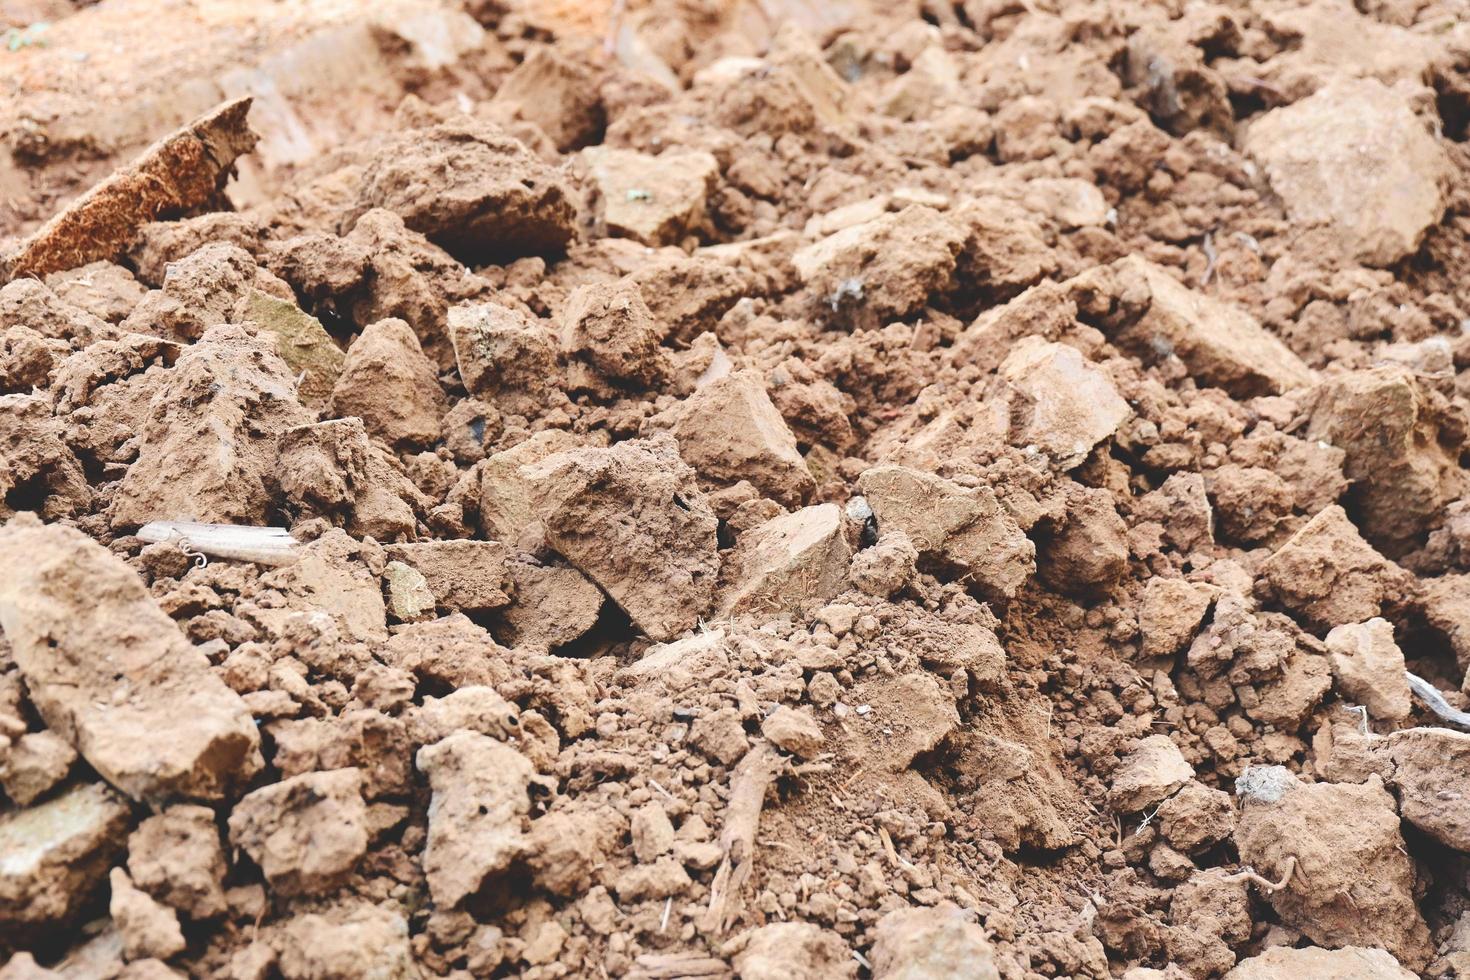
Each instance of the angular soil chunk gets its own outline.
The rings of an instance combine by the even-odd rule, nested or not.
[[[1394,640],[1394,627],[1384,619],[1376,617],[1363,623],[1341,625],[1331,630],[1325,639],[1337,685],[1345,699],[1366,707],[1373,719],[1404,720],[1411,711],[1410,693],[1405,674],[1404,655]]]
[[[994,952],[983,928],[957,907],[943,905],[935,908],[902,908],[887,913],[877,924],[874,944],[870,954],[875,980],[948,980],[962,977],[968,980],[999,980],[1000,974],[994,963]]]
[[[69,341],[79,348],[115,335],[106,322],[91,313],[68,302],[46,285],[36,279],[19,279],[0,288],[0,328],[27,327],[44,337]]]
[[[807,922],[781,922],[763,926],[750,933],[748,943],[733,961],[740,980],[843,980],[857,977],[857,965],[846,942],[835,933]]]
[[[292,373],[267,339],[252,337],[236,325],[212,327],[201,340],[187,348],[153,398],[139,434],[139,454],[117,487],[109,516],[116,527],[130,527],[167,519],[217,523],[265,524],[277,480],[277,438],[289,428],[311,422],[311,416],[298,404]]]
[[[423,856],[424,870],[435,905],[448,910],[483,888],[492,876],[503,872],[527,849],[521,821],[530,810],[529,787],[535,771],[528,760],[518,751],[493,738],[476,732],[460,731],[439,742],[418,750],[417,767],[428,775],[433,794],[429,809],[428,843]]]
[[[252,299],[257,292],[294,305],[294,297],[289,287],[271,273],[260,268],[250,253],[234,245],[222,242],[212,242],[167,265],[162,288],[147,293],[120,326],[124,331],[154,335],[181,342],[196,340],[209,328],[224,323],[242,323],[251,318]]]
[[[389,906],[356,905],[332,907],[325,914],[307,913],[289,918],[276,941],[279,951],[277,966],[284,980],[346,980],[350,978],[372,978],[376,980],[420,980],[422,973],[416,963],[410,943],[407,919]]]
[[[438,381],[436,367],[423,353],[417,337],[405,320],[387,319],[368,325],[350,346],[331,395],[330,409],[337,417],[354,416],[362,418],[369,432],[390,446],[424,446],[439,440],[442,419],[447,410],[447,402]]]
[[[1341,241],[1348,255],[1368,265],[1386,266],[1415,251],[1427,229],[1439,220],[1446,204],[1445,191],[1453,166],[1424,121],[1417,118],[1402,94],[1374,79],[1336,78],[1306,99],[1266,113],[1251,124],[1244,138],[1244,150],[1261,165],[1273,191],[1281,198],[1291,219],[1301,224],[1327,224]]]
[[[157,902],[146,893],[136,888],[122,868],[113,868],[110,874],[111,894],[109,912],[122,938],[124,956],[130,960],[149,958],[166,959],[183,950],[186,945],[175,910]]]
[[[512,646],[529,646],[548,650],[574,641],[591,629],[596,622],[605,600],[604,594],[593,582],[576,569],[560,564],[539,564],[520,559],[507,565],[514,587],[515,602],[500,613],[498,634]]]
[[[1403,968],[1393,955],[1384,950],[1352,946],[1331,950],[1314,947],[1298,948],[1275,946],[1258,955],[1240,961],[1237,966],[1225,975],[1225,980],[1415,980],[1417,975]]]
[[[1212,602],[1212,598],[1208,590],[1180,579],[1152,578],[1145,587],[1139,614],[1139,626],[1142,637],[1142,652],[1145,657],[1168,656],[1178,652],[1192,639],[1198,630]]]
[[[40,798],[65,779],[77,757],[75,749],[65,740],[49,731],[27,733],[0,749],[0,784],[9,798],[17,805],[23,807]]]
[[[20,245],[16,251],[0,259],[0,279],[8,280],[22,276],[42,276],[95,261],[116,259],[128,248],[139,228],[151,221],[174,217],[210,203],[223,188],[238,157],[254,148],[257,138],[245,122],[252,100],[247,97],[229,101],[150,147],[136,162],[104,180],[64,209]]]
[[[388,558],[405,563],[422,573],[439,606],[451,610],[472,613],[484,612],[509,605],[512,601],[507,591],[513,588],[507,567],[511,552],[497,541],[435,541],[388,546]]]
[[[1399,797],[1399,810],[1402,818],[1446,846],[1463,853],[1470,853],[1470,810],[1456,803],[1470,798],[1470,734],[1437,727],[1417,727],[1391,733],[1381,744],[1375,740],[1376,751],[1390,763],[1386,776]]]
[[[74,269],[48,275],[44,282],[60,299],[109,323],[116,323],[123,320],[147,291],[127,268],[111,262],[97,261]]]
[[[460,375],[467,391],[488,401],[503,412],[533,416],[551,400],[558,375],[557,343],[551,332],[519,311],[494,303],[452,307],[448,313],[448,327]]]
[[[398,540],[412,536],[417,526],[417,515],[428,511],[431,503],[400,470],[397,459],[369,437],[362,420],[353,417],[294,427],[280,436],[276,475],[283,494],[300,516],[322,516],[343,526],[352,536],[371,536],[380,541]]]
[[[244,318],[275,338],[277,352],[294,375],[300,378],[299,394],[303,402],[313,406],[325,405],[343,368],[344,354],[316,318],[302,311],[295,303],[255,290],[250,290]]]
[[[93,494],[80,461],[64,439],[65,427],[63,420],[53,415],[50,400],[42,395],[0,394],[0,518],[12,516],[15,511],[7,501],[28,501],[30,507],[50,519],[72,516],[91,505]]]
[[[127,867],[134,883],[155,898],[195,920],[210,918],[224,913],[227,907],[223,885],[226,865],[214,812],[205,806],[177,805],[143,821],[129,838]]]
[[[1387,366],[1339,375],[1323,386],[1313,409],[1306,439],[1325,441],[1345,451],[1344,473],[1353,483],[1352,494],[1360,513],[1365,536],[1393,558],[1414,547],[1422,535],[1441,520],[1444,506],[1465,492],[1466,480],[1459,463],[1460,445],[1442,397],[1418,382],[1411,371]]]
[[[1106,490],[1073,484],[1067,488],[1064,523],[1049,534],[1038,538],[1039,576],[1050,587],[1066,594],[1086,596],[1103,593],[1115,585],[1126,569],[1128,560],[1127,525],[1117,513],[1111,493]]]
[[[446,124],[403,132],[387,142],[367,165],[362,178],[357,214],[379,206],[399,214],[407,225],[468,264],[561,252],[575,235],[576,212],[570,191],[559,174],[520,143],[492,126],[480,123]]]
[[[930,473],[901,466],[886,465],[869,468],[858,477],[858,486],[872,510],[881,533],[894,529],[903,531],[918,549],[922,560],[933,562],[975,584],[988,595],[1011,598],[1035,570],[1035,547],[1000,505],[989,486],[964,487]]]
[[[842,511],[836,504],[822,504],[777,517],[743,534],[721,573],[721,590],[717,605],[721,617],[742,613],[765,614],[799,610],[825,602],[846,588],[851,553],[843,531]]]
[[[755,371],[738,371],[703,385],[694,394],[654,420],[654,424],[668,426],[678,441],[680,456],[705,479],[731,483],[747,480],[764,495],[788,506],[799,506],[815,488],[815,482],[797,447],[795,437],[770,399],[764,379]]]
[[[1313,383],[1316,375],[1292,350],[1265,329],[1245,310],[1189,289],[1163,268],[1138,256],[1130,256],[1115,266],[1125,279],[1141,280],[1149,296],[1145,314],[1118,333],[1118,342],[1150,361],[1176,355],[1200,383],[1225,389],[1237,398],[1280,393]]]
[[[630,280],[579,286],[568,298],[563,315],[562,344],[567,353],[586,362],[594,372],[612,381],[644,385],[655,385],[672,374],[672,360],[660,344],[665,331],[656,322],[640,291]]]
[[[1331,505],[1316,515],[1261,565],[1261,573],[1276,599],[1288,608],[1302,615],[1314,628],[1329,629],[1341,624],[1361,622],[1376,616],[1389,604],[1404,595],[1408,574],[1377,552],[1363,539],[1340,505]]]
[[[1426,581],[1421,601],[1426,622],[1449,646],[1454,653],[1460,669],[1470,674],[1470,575],[1452,574]]]
[[[533,506],[551,547],[600,586],[649,637],[665,642],[694,626],[711,602],[720,565],[716,535],[718,520],[694,482],[694,472],[680,459],[673,437],[661,434],[651,439],[628,441],[608,449],[586,448],[558,453],[522,470],[532,490]]]
[[[1031,446],[1048,456],[1064,471],[1078,466],[1098,443],[1112,436],[1132,412],[1105,374],[1089,365],[1076,348],[1029,337],[1017,343],[1000,367],[999,377],[1004,383],[996,399],[997,415],[1010,423],[1010,440],[1014,445]]]
[[[597,197],[597,215],[610,235],[631,238],[649,246],[674,245],[704,222],[707,198],[714,186],[719,170],[715,156],[703,151],[668,152],[656,157],[630,150],[602,146],[586,149],[580,154],[587,165]]]
[[[897,213],[892,213],[843,229],[796,252],[791,259],[798,275],[825,312],[846,323],[879,324],[904,317],[926,305],[931,295],[951,289],[958,257],[966,240],[966,233],[938,211],[923,205],[912,205]]]
[[[228,820],[231,845],[242,849],[258,864],[273,889],[283,896],[320,894],[339,886],[349,877],[368,848],[367,809],[362,796],[362,775],[356,767],[305,773],[262,788],[244,796],[234,808]]]
[[[510,448],[491,455],[481,468],[480,525],[487,538],[508,543],[515,542],[527,527],[537,523],[533,502],[533,488],[526,476],[527,468],[554,454],[580,448],[579,439],[568,431],[552,429],[540,432]]]
[[[508,121],[521,120],[537,125],[561,152],[568,152],[598,138],[603,125],[604,114],[599,93],[599,76],[581,58],[572,58],[550,46],[542,45],[531,49],[520,64],[500,83],[489,105],[491,116]]]
[[[1168,735],[1158,734],[1140,740],[1124,758],[1113,779],[1109,794],[1109,803],[1120,813],[1140,812],[1161,802],[1176,790],[1194,777],[1194,770]]]
[[[17,929],[64,922],[80,908],[106,876],[108,867],[123,850],[131,812],[125,802],[102,783],[87,783],[72,788],[37,807],[12,811],[0,817],[0,852],[7,856],[0,864],[0,932],[15,934]]]
[[[94,770],[134,799],[161,800],[175,795],[217,801],[248,781],[263,766],[258,731],[243,701],[210,670],[209,663],[147,593],[133,568],[73,528],[38,525],[19,518],[0,530],[0,621],[35,706],[52,730],[71,741]]]
[[[1366,784],[1301,783],[1283,770],[1267,790],[1253,789],[1250,777],[1261,770],[1249,768],[1236,791],[1244,798],[1236,839],[1242,861],[1273,881],[1282,879],[1294,858],[1296,868],[1286,886],[1266,897],[1283,921],[1321,945],[1382,947],[1413,968],[1422,967],[1432,951],[1427,928],[1414,901],[1414,869],[1403,840],[1393,799],[1375,776]]]

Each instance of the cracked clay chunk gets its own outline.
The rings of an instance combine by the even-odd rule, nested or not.
[[[666,642],[693,627],[712,600],[720,564],[717,548],[717,518],[694,482],[694,473],[680,458],[672,436],[660,434],[650,439],[626,441],[610,448],[583,448],[554,454],[522,470],[531,486],[533,505],[551,547],[603,589],[651,639]]]
[[[211,918],[227,911],[223,882],[226,872],[226,863],[213,810],[200,805],[176,805],[144,820],[129,838],[127,868],[134,883],[155,898],[196,920]]]
[[[764,615],[780,611],[795,611],[826,602],[846,587],[851,554],[843,530],[842,511],[834,504],[824,504],[804,508],[775,518],[744,533],[726,563],[718,605],[720,617],[744,613]]]
[[[463,729],[438,742],[418,750],[417,767],[428,775],[433,794],[428,813],[428,840],[423,859],[424,870],[435,905],[447,909],[481,890],[492,876],[507,870],[527,849],[521,821],[530,810],[529,788],[534,774],[533,766],[521,753],[492,737]]]
[[[664,330],[656,320],[636,285],[626,279],[610,283],[597,283],[578,286],[569,296],[563,312],[561,339],[567,353],[586,362],[593,371],[611,380],[631,384],[656,385],[672,373],[672,360],[661,344]]]
[[[1451,161],[1424,121],[1417,118],[1403,94],[1377,80],[1338,78],[1304,99],[1262,115],[1248,127],[1243,150],[1260,164],[1270,185],[1295,223],[1329,225],[1350,256],[1370,266],[1387,266],[1416,251],[1426,230],[1440,219],[1446,205],[1446,187],[1452,173]]]
[[[1439,727],[1416,727],[1391,733],[1382,741],[1374,740],[1376,751],[1387,757],[1390,764],[1389,777],[1399,801],[1400,815],[1409,823],[1446,846],[1470,854],[1470,811],[1462,802],[1470,798],[1470,734]]]
[[[406,131],[384,144],[363,172],[357,214],[379,206],[401,215],[405,224],[466,263],[559,253],[575,235],[577,216],[571,193],[559,174],[518,141],[484,123],[446,124]]]
[[[419,980],[423,975],[415,961],[409,935],[408,921],[393,908],[363,904],[332,906],[324,914],[310,913],[297,915],[286,920],[278,941],[279,951],[278,969],[285,980]]]
[[[273,889],[281,895],[308,895],[324,893],[344,883],[368,850],[367,809],[362,796],[362,775],[356,767],[309,772],[263,787],[245,796],[236,804],[228,820],[231,845],[242,849],[258,864]]]
[[[799,277],[830,315],[843,320],[882,323],[902,318],[923,307],[932,294],[946,292],[952,285],[958,257],[966,241],[966,232],[938,211],[923,205],[911,205],[900,212],[884,214],[870,221],[845,228],[797,251],[791,259]]]
[[[1242,796],[1242,811],[1235,837],[1241,861],[1275,882],[1283,879],[1293,858],[1296,866],[1286,886],[1266,896],[1284,924],[1300,931],[1314,942],[1326,946],[1383,947],[1411,968],[1422,968],[1432,951],[1427,927],[1414,901],[1415,868],[1405,846],[1394,801],[1375,775],[1366,784],[1302,783],[1281,767],[1267,767],[1271,779],[1260,779],[1261,766],[1247,770],[1237,783],[1237,795]]]
[[[683,402],[677,404],[654,423],[669,425],[679,444],[680,455],[705,479],[732,483],[745,479],[764,495],[788,506],[798,506],[815,488],[815,482],[787,424],[771,400],[764,379],[754,371],[739,371],[705,384]]]
[[[1189,289],[1163,268],[1137,256],[1129,256],[1117,265],[1122,276],[1141,278],[1150,295],[1146,313],[1118,334],[1119,345],[1133,350],[1149,361],[1176,355],[1193,377],[1204,384],[1221,388],[1238,398],[1280,393],[1313,383],[1316,375],[1291,349],[1261,326],[1249,313],[1238,307]]]
[[[707,199],[714,186],[720,168],[714,156],[704,151],[668,152],[656,157],[626,149],[598,146],[581,151],[599,201],[598,216],[611,235],[631,238],[647,246],[674,245],[704,221]]]
[[[111,784],[135,799],[160,800],[174,795],[216,801],[250,780],[263,767],[258,731],[245,703],[210,670],[209,663],[150,596],[133,568],[75,529],[40,525],[22,516],[0,530],[0,621],[36,708],[52,730],[71,741],[90,765]]]
[[[1411,709],[1410,692],[1405,676],[1405,657],[1394,639],[1394,626],[1379,616],[1362,623],[1344,624],[1333,628],[1325,638],[1334,676],[1342,696],[1353,703],[1366,706],[1372,718],[1400,721],[1408,717]]]
[[[359,416],[370,433],[391,446],[423,446],[437,441],[448,404],[438,382],[435,365],[423,352],[413,329],[402,319],[388,318],[366,326],[350,347],[331,394],[331,411],[338,417]]]
[[[927,472],[894,465],[882,465],[863,471],[857,484],[873,512],[881,534],[893,528],[907,533],[923,559],[951,567],[957,575],[975,583],[986,593],[1000,597],[1011,598],[1035,570],[1035,547],[1000,504],[989,486],[967,488]]]
[[[877,924],[875,941],[870,955],[875,980],[999,980],[1000,974],[994,962],[994,950],[983,928],[972,919],[970,914],[954,906],[942,905],[934,908],[903,907],[887,913]]]
[[[1386,604],[1404,594],[1409,577],[1403,570],[1377,552],[1361,536],[1341,506],[1331,505],[1317,514],[1261,565],[1261,573],[1274,596],[1283,606],[1302,615],[1314,628],[1329,629],[1341,624],[1361,622],[1379,615]]]
[[[156,901],[145,892],[137,888],[122,868],[113,868],[110,873],[111,894],[109,912],[121,936],[125,958],[132,960],[152,957],[166,959],[182,951],[186,945],[175,910]]]
[[[100,782],[75,786],[39,805],[0,815],[0,880],[0,933],[8,933],[22,927],[64,922],[86,902],[106,876],[109,865],[123,851],[130,814],[125,802]]]
[[[558,378],[558,345],[551,331],[517,310],[494,303],[455,306],[448,311],[447,322],[459,373],[467,391],[486,400],[502,411],[533,416],[552,399]]]
[[[453,540],[390,545],[386,550],[389,559],[404,563],[422,574],[438,605],[449,610],[477,613],[508,606],[512,601],[507,591],[513,588],[507,565],[511,553],[504,545],[491,541]]]
[[[1345,451],[1343,474],[1353,482],[1352,493],[1366,537],[1392,557],[1414,548],[1422,535],[1441,520],[1445,506],[1464,492],[1467,483],[1459,462],[1460,448],[1442,398],[1417,380],[1412,372],[1402,368],[1384,367],[1339,374],[1319,390],[1305,438],[1324,441]]]
[[[1351,946],[1330,950],[1314,947],[1298,948],[1275,946],[1258,955],[1242,960],[1226,974],[1224,980],[1415,980],[1416,975],[1403,968],[1393,956],[1384,950]]]
[[[1112,436],[1132,412],[1106,374],[1089,364],[1078,349],[1059,343],[1050,343],[1028,336],[1016,344],[1001,365],[999,375],[1003,383],[994,407],[1002,426],[1009,425],[1011,444],[1032,447],[1048,456],[1065,471],[1080,465],[1097,444]]]
[[[850,980],[857,976],[857,964],[846,942],[836,933],[807,922],[779,922],[763,926],[750,933],[747,945],[734,959],[738,980]]]
[[[1168,735],[1156,734],[1140,740],[1124,758],[1113,779],[1109,794],[1109,800],[1114,809],[1121,813],[1140,812],[1159,803],[1194,777],[1194,770]]]
[[[139,453],[116,488],[109,516],[116,527],[133,527],[164,519],[219,523],[266,524],[277,476],[277,438],[289,428],[310,423],[314,418],[298,403],[292,373],[268,339],[250,336],[242,327],[224,324],[208,329],[199,341],[186,348],[150,403],[138,433]]]

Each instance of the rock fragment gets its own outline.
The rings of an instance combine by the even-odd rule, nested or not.
[[[584,361],[597,374],[614,382],[639,385],[656,385],[673,373],[672,359],[660,345],[665,331],[656,322],[640,291],[630,280],[579,286],[569,295],[563,314],[562,345],[569,354]]]
[[[888,213],[867,222],[847,227],[797,251],[791,259],[797,274],[826,314],[845,322],[877,325],[905,317],[924,306],[931,295],[949,290],[967,233],[939,212],[924,205],[911,205],[898,213]]]
[[[263,766],[258,731],[243,701],[211,672],[208,662],[150,596],[132,568],[74,528],[39,525],[18,517],[0,531],[0,620],[34,704],[51,729],[74,744],[88,763],[113,785],[135,799],[161,800],[175,795],[217,801],[245,783]]]
[[[388,614],[397,622],[414,622],[432,618],[435,612],[436,600],[424,575],[414,568],[401,561],[390,561],[385,565],[383,575],[386,591],[385,607]]]
[[[669,151],[657,156],[600,145],[582,151],[581,157],[587,166],[596,194],[597,216],[611,235],[627,237],[653,247],[676,244],[704,223],[707,200],[720,170],[715,157],[706,151]]]
[[[858,486],[877,520],[880,533],[889,529],[902,530],[919,550],[921,558],[978,585],[985,593],[1004,598],[1012,597],[1035,569],[1035,547],[1000,505],[989,486],[964,487],[930,473],[901,466],[884,465],[870,468],[859,475]]]
[[[422,573],[438,605],[442,608],[469,613],[487,612],[511,604],[510,591],[513,587],[508,571],[509,549],[497,542],[461,540],[457,541],[431,541],[391,545],[386,550],[389,558],[406,564]]]
[[[873,545],[853,555],[850,568],[850,579],[858,589],[875,597],[887,599],[907,588],[917,577],[917,551],[904,532],[893,530],[881,535]]]
[[[1345,451],[1344,475],[1353,482],[1352,495],[1361,517],[1365,537],[1392,558],[1416,546],[1423,534],[1440,521],[1445,507],[1468,487],[1459,464],[1458,427],[1451,423],[1444,400],[1404,368],[1382,367],[1336,375],[1322,387],[1313,408],[1305,438],[1325,441]]]
[[[0,864],[0,933],[16,934],[16,930],[62,923],[76,913],[106,877],[107,870],[124,847],[130,813],[125,802],[102,783],[85,783],[71,788],[40,805],[0,815],[0,852],[7,856]]]
[[[1236,839],[1242,861],[1273,880],[1281,880],[1294,862],[1295,870],[1284,887],[1266,896],[1283,922],[1325,947],[1362,946],[1384,948],[1410,967],[1422,967],[1431,953],[1428,930],[1414,900],[1414,870],[1403,840],[1393,799],[1376,776],[1363,785],[1326,783],[1302,784],[1283,770],[1267,791],[1236,789],[1244,799]],[[1247,769],[1243,781],[1260,770]]]
[[[648,636],[665,642],[694,626],[711,601],[719,568],[716,536],[717,520],[693,480],[693,472],[680,459],[673,438],[662,433],[652,439],[627,441],[608,449],[584,448],[552,455],[522,470],[531,486],[533,505],[552,547],[605,591]]]
[[[485,887],[492,877],[505,871],[527,849],[521,821],[530,809],[529,789],[535,770],[522,754],[490,736],[463,730],[418,751],[417,767],[428,775],[433,794],[429,809],[428,843],[423,858],[424,869],[435,904],[448,910]]]
[[[1076,348],[1028,336],[1016,344],[1000,367],[999,378],[1003,383],[995,399],[995,409],[1003,427],[1008,425],[1012,444],[1033,447],[1048,456],[1064,471],[1080,465],[1097,444],[1112,436],[1132,412],[1105,374],[1088,364]]]
[[[265,339],[253,337],[236,325],[211,327],[199,341],[186,348],[152,399],[141,427],[138,455],[117,487],[109,514],[115,527],[140,526],[154,520],[170,519],[217,523],[266,524],[277,481],[277,439],[291,427],[310,423],[311,417],[298,402],[291,372]]]
[[[1382,618],[1376,617],[1363,623],[1346,624],[1333,628],[1325,638],[1334,676],[1344,698],[1367,708],[1371,718],[1398,721],[1408,718],[1411,708],[1410,694],[1405,675],[1404,655],[1394,640],[1393,626]]]
[[[746,479],[764,495],[788,506],[799,506],[816,486],[794,436],[772,401],[763,378],[753,371],[737,371],[701,386],[695,393],[654,420],[654,424],[668,426],[679,443],[680,456],[705,479],[730,483]]]
[[[222,190],[237,157],[253,149],[257,138],[245,122],[253,99],[246,97],[228,101],[147,149],[134,163],[110,176],[62,210],[11,253],[0,259],[0,278],[7,280],[22,276],[42,276],[95,261],[116,259],[131,243],[139,228],[150,221],[173,217],[209,203]]]
[[[1331,950],[1318,947],[1295,948],[1286,946],[1274,946],[1257,955],[1240,961],[1236,967],[1225,974],[1225,980],[1413,980],[1417,975],[1403,968],[1393,955],[1385,950],[1350,945]]]
[[[1403,596],[1408,574],[1377,552],[1363,539],[1340,505],[1332,505],[1319,512],[1261,565],[1261,573],[1274,596],[1285,606],[1301,615],[1316,628],[1329,629],[1339,624],[1361,622],[1379,615],[1386,605]]]
[[[1000,974],[994,962],[994,950],[983,928],[958,907],[942,905],[934,908],[902,908],[887,913],[878,923],[870,956],[875,980],[950,980],[957,977],[966,980],[999,980]]]
[[[761,733],[769,741],[783,751],[805,758],[813,757],[821,751],[825,738],[819,725],[807,712],[784,705],[778,707],[762,722]]]
[[[279,953],[277,967],[285,980],[347,980],[351,977],[378,980],[420,980],[422,974],[413,955],[406,917],[390,905],[353,904],[333,907],[324,913],[299,914],[287,920],[276,941]]]
[[[195,805],[176,805],[144,820],[129,838],[127,868],[134,883],[156,899],[195,920],[212,918],[225,913],[227,906],[223,882],[226,871],[226,864],[214,812],[206,807]]]
[[[1368,265],[1386,266],[1417,250],[1426,230],[1439,221],[1446,203],[1445,193],[1452,169],[1449,158],[1424,121],[1418,119],[1401,93],[1377,80],[1337,77],[1305,99],[1267,113],[1252,122],[1245,135],[1244,150],[1260,164],[1273,191],[1279,196],[1292,220],[1303,225],[1326,224],[1341,241],[1348,255]]]
[[[442,419],[447,411],[447,402],[438,381],[435,366],[423,353],[417,337],[405,320],[389,318],[368,325],[351,344],[331,393],[330,408],[337,417],[356,416],[362,419],[369,432],[390,446],[426,446],[439,440]]]
[[[857,977],[857,964],[845,942],[835,933],[808,922],[780,922],[759,927],[751,933],[745,947],[733,960],[739,980],[840,980]]]
[[[471,263],[561,252],[575,235],[576,212],[571,193],[560,175],[513,138],[485,123],[447,123],[422,129],[405,131],[385,143],[364,169],[356,214],[381,206],[400,215],[408,228],[418,231],[462,261]]]
[[[1135,255],[1116,264],[1120,275],[1141,285],[1149,297],[1145,313],[1118,333],[1118,341],[1148,360],[1176,356],[1201,383],[1222,388],[1238,398],[1280,393],[1313,383],[1315,375],[1298,356],[1242,309],[1189,289],[1163,268]]]
[[[448,311],[448,327],[459,372],[467,391],[486,400],[503,412],[533,416],[551,401],[558,373],[557,342],[550,331],[517,310],[494,303],[455,306]]]
[[[1168,735],[1158,734],[1139,740],[1124,758],[1113,778],[1108,800],[1117,811],[1124,813],[1140,812],[1163,801],[1176,790],[1194,777],[1194,771]]]
[[[49,731],[25,733],[11,743],[0,748],[0,783],[6,794],[17,806],[25,807],[43,796],[66,778],[77,756],[76,751],[68,741]]]
[[[850,551],[843,530],[841,511],[835,504],[821,504],[780,516],[744,533],[721,571],[721,585],[717,605],[721,617],[742,613],[769,614],[819,605],[842,591],[847,582]]]
[[[186,945],[176,912],[170,908],[157,902],[145,892],[136,888],[122,868],[113,868],[110,874],[111,894],[109,912],[122,938],[124,956],[130,960],[153,958],[165,960],[183,950]]]
[[[243,849],[260,867],[272,889],[284,896],[323,894],[345,883],[368,848],[367,809],[362,796],[362,773],[354,767],[334,770],[304,773],[258,789],[242,798],[232,811],[228,820],[231,845]]]

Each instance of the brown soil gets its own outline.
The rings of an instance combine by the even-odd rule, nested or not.
[[[0,978],[810,978],[1470,978],[1470,734],[1441,716],[1470,705],[1470,15],[1462,0],[1236,0],[1224,3],[401,0],[386,4],[0,0],[0,791]],[[1410,689],[1406,669],[1444,693],[1438,713]],[[295,543],[252,536],[240,525],[290,529]],[[236,526],[171,533],[158,520]]]

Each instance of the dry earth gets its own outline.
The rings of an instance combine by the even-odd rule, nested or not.
[[[927,0],[923,2],[346,0],[0,0],[0,906],[0,978],[554,978],[1315,980],[1470,977],[1470,733],[1447,719],[1470,701],[1470,6],[1461,0]],[[282,534],[148,528],[156,520],[290,529]]]

